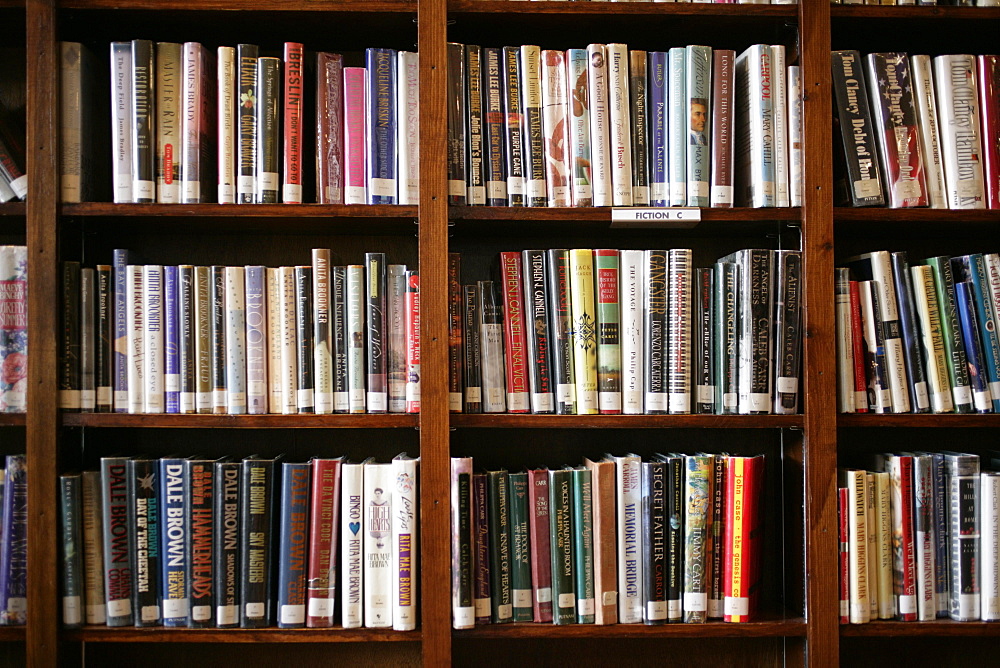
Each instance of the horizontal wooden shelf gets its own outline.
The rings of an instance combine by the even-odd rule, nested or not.
[[[320,629],[219,629],[215,628],[199,629],[154,627],[150,628],[89,626],[81,629],[63,630],[61,636],[63,640],[78,642],[190,642],[198,643],[219,642],[252,643],[309,643],[399,641],[412,642],[421,641],[421,631],[399,632],[390,629],[344,629],[340,628]]]
[[[473,629],[452,631],[455,639],[473,638],[494,639],[537,639],[541,638],[560,639],[604,638],[657,638],[670,637],[674,638],[747,637],[800,637],[806,635],[806,622],[800,618],[786,618],[744,623],[727,623],[716,621],[704,624],[670,624],[658,625],[624,624],[607,625],[575,624],[560,625],[527,623],[513,624],[493,624],[478,626]]]
[[[26,426],[26,413],[0,413],[0,426]]]
[[[118,204],[107,202],[89,202],[74,204],[61,204],[60,213],[65,216],[136,217],[146,216],[199,218],[208,217],[233,218],[282,218],[286,217],[331,218],[414,218],[418,216],[418,207],[397,205],[340,205],[318,204],[176,204]]]
[[[855,413],[838,415],[837,422],[837,427],[909,427],[932,428],[983,427],[1000,427],[1000,414],[895,414]]]
[[[577,222],[581,221],[611,224],[611,207],[495,207],[471,206],[451,206],[449,210],[449,221],[528,221],[533,222],[548,221]],[[801,221],[801,209],[797,207],[770,207],[768,208],[701,208],[701,222],[711,221],[740,222],[779,221]],[[551,2],[555,0],[541,0],[541,2]]]
[[[596,429],[693,428],[753,428],[758,429],[792,427],[803,427],[803,415],[544,415],[522,414],[451,414],[449,424],[453,427],[480,428],[573,428]]]
[[[937,5],[933,6],[898,6],[842,5],[831,5],[831,18],[847,18],[886,19],[892,20],[907,19],[967,19],[976,20],[1000,18],[1000,7],[978,7]]]
[[[67,413],[62,413],[62,425],[70,427],[132,428],[239,428],[260,429],[315,428],[414,428],[419,425],[419,414],[328,414],[318,415],[302,414],[286,415],[160,414],[86,413]]]
[[[948,619],[921,622],[875,621],[865,624],[846,624],[840,626],[840,636],[845,637],[898,637],[902,636],[917,637],[967,637],[971,636],[986,637],[1000,637],[1000,623],[992,622],[958,622]]]
[[[57,0],[56,5],[58,9],[90,9],[94,10],[123,9],[129,10],[212,11],[320,11],[327,12],[336,11],[359,12],[416,12],[417,4],[416,0],[270,0],[264,6],[258,0],[199,0],[195,3],[188,0],[144,0],[140,4],[127,0]]]
[[[0,216],[22,216],[26,215],[26,203],[22,201],[9,201],[11,202],[0,203]],[[0,8],[7,6],[0,3]]]
[[[729,16],[770,18],[775,17],[795,17],[799,14],[797,5],[722,4],[685,2],[667,3],[637,2],[617,2],[613,4],[602,2],[557,2],[545,0],[532,2],[496,0],[448,0],[448,13],[497,13],[578,15],[583,14],[636,15],[664,14],[690,16]]]
[[[26,627],[22,625],[23,626],[0,626],[0,642],[9,642],[24,641],[26,634]]]
[[[960,210],[917,208],[907,208],[891,209],[875,207],[834,207],[834,222],[892,223],[929,222],[946,225],[952,223],[1000,223],[1000,210]]]

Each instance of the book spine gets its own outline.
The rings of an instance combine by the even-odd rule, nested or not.
[[[635,454],[614,458],[616,468],[617,532],[618,558],[618,613],[619,622],[625,624],[642,622],[644,605],[642,549],[641,484],[641,461]]]
[[[520,49],[520,62],[522,99],[524,123],[522,132],[525,138],[525,201],[528,206],[537,207],[546,206],[547,201],[546,188],[546,170],[545,137],[543,119],[542,66],[540,48],[534,45],[523,45]]]
[[[980,553],[980,521],[979,456],[946,452],[945,457],[949,495],[951,583],[950,616],[954,621],[973,621],[978,620],[981,612],[981,581],[979,577]]]
[[[668,251],[669,264],[667,286],[668,295],[667,362],[666,378],[668,394],[668,411],[672,414],[686,414],[691,412],[692,378],[692,318],[693,288],[692,273],[693,251],[689,249],[672,249]]]
[[[241,581],[240,600],[240,628],[264,628],[274,623],[272,583],[273,571],[273,509],[275,493],[275,460],[250,457],[243,460],[241,469],[240,500],[240,561],[239,576]]]
[[[775,284],[775,327],[774,414],[793,414],[798,412],[798,394],[801,359],[801,286],[802,266],[801,253],[797,251],[777,251],[775,261],[777,273]]]
[[[835,104],[846,161],[848,190],[852,206],[885,206],[885,199],[881,183],[882,177],[877,157],[876,138],[869,109],[867,88],[865,84],[860,52],[847,50],[832,52],[832,72]]]
[[[541,55],[541,81],[542,123],[545,141],[544,146],[545,174],[547,202],[549,207],[563,207],[571,205],[569,143],[567,139],[567,90],[565,58],[563,52],[552,50],[542,50]]]
[[[935,540],[936,557],[935,562],[937,617],[948,617],[950,608],[950,570],[949,501],[948,497],[949,491],[946,474],[945,455],[939,452],[931,453],[934,494]]]
[[[955,282],[956,305],[969,368],[969,374],[975,412],[982,413],[993,412],[992,393],[986,378],[987,371],[984,348],[980,336],[980,329],[973,290],[971,282]]]
[[[593,488],[591,471],[583,466],[572,470],[573,497],[572,517],[574,582],[576,597],[576,624],[593,624],[595,620],[595,606],[596,602],[595,589],[594,537],[593,526]]]
[[[552,622],[552,597],[550,533],[549,524],[549,472],[545,469],[533,469],[528,471],[528,489],[530,548],[533,621],[537,623]]]
[[[593,549],[595,614],[594,623],[603,625],[617,623],[618,617],[617,594],[617,560],[615,514],[615,468],[613,460],[605,459],[595,462],[585,458],[584,464],[591,473],[593,508]]]
[[[981,621],[997,621],[1000,617],[1000,542],[998,538],[1000,534],[1000,473],[992,471],[982,471],[980,482],[980,521],[982,541],[981,548],[981,564],[980,568],[981,578]]]
[[[479,315],[482,379],[482,408],[484,413],[502,413],[506,411],[505,358],[503,347],[503,315],[502,306],[497,298],[495,282],[491,281],[479,281],[476,288],[477,310]]]
[[[571,194],[572,206],[593,206],[592,165],[590,134],[590,102],[588,92],[588,63],[586,49],[569,49],[565,54],[568,87],[567,114],[568,133],[567,141],[571,142],[569,153],[569,163]]]
[[[773,120],[773,156],[775,180],[775,206],[786,207],[790,206],[789,193],[788,130],[787,88],[788,88],[785,46],[780,44],[770,46],[771,68],[771,76],[770,80]]]
[[[996,319],[990,287],[990,280],[983,255],[978,253],[967,257],[965,276],[971,281],[974,300],[984,353],[984,359],[991,396],[993,397],[993,412],[1000,412],[1000,339],[996,331]],[[953,264],[959,260],[953,258]]]
[[[710,535],[707,553],[709,561],[707,571],[708,582],[706,587],[707,595],[707,618],[712,619],[722,618],[724,614],[724,593],[725,555],[726,545],[724,540],[727,511],[726,480],[727,458],[722,455],[716,455],[713,460],[711,479]]]
[[[284,340],[282,335],[283,323],[283,310],[282,306],[283,286],[281,268],[266,268],[267,318],[267,373],[268,413],[281,413],[283,404],[282,371],[282,352]]]
[[[448,142],[447,171],[449,198],[449,205],[466,205],[466,136],[465,132],[466,112],[464,45],[450,42],[447,45],[447,69],[448,119],[447,132]]]
[[[851,323],[851,286],[849,269],[839,266],[835,271],[835,303],[838,394],[838,410],[842,413],[856,413],[855,392],[855,365],[853,333]]]
[[[256,153],[254,203],[279,203],[279,170],[281,155],[279,147],[281,139],[279,124],[281,99],[281,59],[269,57],[261,57],[257,59],[256,102]]]
[[[392,553],[391,576],[395,585],[392,610],[393,629],[397,631],[413,631],[416,627],[418,604],[418,590],[419,554],[418,459],[409,458],[405,455],[399,455],[393,459],[391,468],[393,488],[392,493]]]
[[[850,623],[865,623],[869,621],[871,608],[870,604],[867,530],[867,489],[864,471],[850,470],[846,472],[850,507],[848,520],[850,537],[849,556]]]
[[[306,623],[307,571],[309,513],[310,463],[282,462],[281,467],[281,490],[278,559],[277,623],[279,628],[304,628]]]
[[[948,208],[944,175],[943,157],[941,153],[940,135],[936,105],[936,97],[930,55],[912,55],[910,59],[910,72],[912,83],[920,150],[924,162],[928,204],[931,208],[940,209]]]
[[[1000,210],[1000,144],[995,139],[1000,133],[1000,59],[995,55],[980,55],[976,57],[981,124],[981,135],[983,147],[983,163],[985,192],[987,208]]]
[[[304,91],[303,72],[304,47],[301,43],[284,42],[284,83],[283,116],[284,121],[282,175],[283,179],[281,197],[282,203],[303,203],[302,186],[303,96]]]
[[[463,293],[460,274],[461,256],[457,253],[448,253],[448,312],[449,334],[448,357],[449,412],[461,412],[463,399],[463,376],[464,360],[462,314]]]
[[[194,628],[214,627],[215,607],[213,556],[215,549],[213,502],[215,494],[213,460],[185,460],[185,473],[188,483],[185,493],[186,502],[185,517],[189,532],[186,550],[189,570],[190,616],[189,625]]]
[[[80,398],[80,409],[85,412],[93,412],[96,408],[95,361],[95,332],[94,323],[96,296],[95,281],[95,272],[93,268],[85,268],[81,270],[79,303],[80,319],[79,328],[80,336],[79,340],[80,384],[79,388]]]
[[[683,485],[682,500],[684,504],[683,559],[683,622],[706,622],[708,611],[708,583],[706,576],[710,571],[711,536],[710,529],[710,504],[713,494],[712,486],[714,462],[713,455],[689,455],[682,458],[683,474]]]
[[[590,44],[587,48],[587,61],[588,93],[590,104],[590,133],[592,193],[594,206],[611,206],[613,202],[612,193],[612,186],[610,136],[610,119],[607,59],[607,48],[602,44]]]
[[[680,622],[683,618],[683,604],[685,555],[683,519],[675,523],[665,522],[666,540],[666,577],[667,599],[667,622]],[[666,513],[668,518],[685,516],[684,477],[684,463],[682,455],[671,455],[663,459],[666,463],[665,478]]]
[[[132,77],[131,42],[112,42],[110,50],[111,66],[111,137],[113,152],[112,173],[113,203],[133,203],[132,182],[131,120],[132,114],[131,81]]]
[[[84,569],[85,620],[87,624],[105,624],[107,620],[107,601],[105,593],[104,542],[103,519],[103,471],[85,471],[82,475],[82,525]]]
[[[245,293],[245,325],[246,375],[246,404],[248,414],[264,414],[268,412],[268,361],[267,338],[268,326],[266,300],[266,268],[258,265],[244,267]]]
[[[128,386],[129,378],[129,367],[128,360],[129,302],[127,296],[129,280],[128,271],[128,251],[121,249],[114,249],[113,256],[114,312],[113,319],[113,395],[115,412],[128,412],[129,408]]]
[[[934,57],[935,90],[940,124],[947,200],[950,209],[986,209],[982,146],[980,130],[980,117],[975,60],[973,55],[953,54]]]
[[[241,105],[237,100],[236,70],[237,72],[236,49],[232,47],[222,46],[217,48],[217,113],[218,151],[217,155],[218,177],[217,199],[219,204],[236,204],[237,186],[237,150],[236,146],[238,109]]]
[[[669,61],[667,52],[648,52],[647,85],[648,167],[649,171],[650,205],[664,208],[669,202],[669,173],[668,150],[669,146],[667,106]]]
[[[388,408],[387,361],[386,349],[387,333],[386,309],[387,305],[387,275],[386,258],[384,253],[365,253],[365,319],[366,325],[365,334],[367,370],[367,410],[371,413],[385,413]]]
[[[145,342],[144,311],[145,301],[142,297],[143,293],[143,266],[129,265],[127,269],[127,283],[126,300],[128,311],[128,413],[144,413],[145,373]]]
[[[873,620],[878,618],[880,605],[878,585],[879,569],[877,565],[879,548],[878,544],[876,496],[877,495],[875,474],[871,472],[865,472],[866,495],[867,533],[868,574],[869,592],[869,619]],[[916,574],[914,574],[915,591],[916,589]]]
[[[419,72],[418,53],[399,50],[397,54],[397,85],[396,89],[397,123],[397,135],[396,142],[398,153],[398,203],[402,205],[419,205]]]
[[[196,293],[196,269],[191,265],[179,265],[177,269],[177,303],[178,333],[177,358],[179,381],[178,412],[184,414],[197,413],[196,399],[197,391],[197,331],[198,319]]]
[[[164,266],[163,271],[162,285],[163,289],[162,301],[163,307],[162,317],[164,364],[163,384],[165,413],[180,413],[180,391],[181,381],[179,361],[179,348],[178,295],[178,266]]]
[[[926,621],[935,619],[937,612],[935,586],[935,538],[934,533],[932,464],[930,455],[913,456],[914,498],[914,522],[917,620]]]
[[[196,42],[185,42],[182,51],[182,75],[181,124],[180,201],[184,203],[197,203],[202,201],[200,176],[202,168],[200,139],[203,132],[201,115],[202,99],[209,92],[202,89],[202,80],[205,66],[203,46]]]
[[[644,601],[643,622],[648,625],[665,624],[668,618],[667,587],[667,496],[668,484],[666,472],[667,464],[661,460],[641,463],[642,479],[642,524],[643,528],[642,545],[644,579],[642,588]]]
[[[79,42],[68,42],[64,41],[59,43],[60,49],[59,79],[60,93],[60,147],[59,162],[60,176],[59,180],[60,202],[74,203],[83,201],[82,193],[85,188],[85,180],[81,179],[82,167],[84,117],[86,110],[81,98],[84,89],[82,85],[84,55],[86,51]],[[132,121],[131,115],[127,123]],[[131,183],[132,173],[129,177]]]
[[[463,411],[467,413],[479,413],[483,412],[482,399],[482,375],[479,307],[477,297],[477,286],[473,285],[463,286],[463,316],[464,338],[463,345],[464,355],[463,359],[464,371]]]
[[[473,628],[475,624],[473,601],[472,562],[473,558],[472,509],[472,457],[451,457],[451,528],[452,564],[451,568],[452,580],[452,624],[454,629],[464,629]]]
[[[756,611],[756,602],[759,597],[759,566],[760,510],[758,506],[763,474],[763,457],[736,457],[729,458],[726,483],[727,503],[726,532],[727,558],[725,579],[724,622],[744,622],[753,621]]]
[[[189,540],[190,530],[186,509],[188,502],[186,495],[190,482],[185,470],[185,460],[177,458],[164,458],[159,460],[160,527],[161,589],[163,616],[163,625],[169,627],[187,627],[190,619],[190,565],[186,548]]]
[[[505,136],[506,120],[504,116],[502,82],[504,78],[502,70],[502,49],[492,47],[483,49],[482,63],[484,151],[484,179],[486,190],[486,204],[490,206],[507,206],[507,196]]]
[[[491,620],[492,604],[491,602],[489,500],[487,477],[486,473],[475,473],[473,477],[473,533],[474,555],[473,564],[474,586],[474,611],[476,624],[489,624]]]
[[[313,270],[311,266],[295,266],[294,271],[295,330],[296,370],[296,412],[301,413],[315,413],[314,382],[313,297]]]
[[[710,203],[711,142],[712,130],[709,113],[712,88],[711,74],[712,62],[712,48],[703,46],[690,45],[685,48],[685,86],[687,106],[690,112],[686,117],[687,143],[686,169],[687,191],[686,206],[708,207]]]
[[[397,204],[396,141],[397,126],[395,93],[396,85],[396,51],[388,48],[367,48],[366,53],[366,66],[368,82],[367,107],[367,128],[369,148],[368,175],[368,204]]]
[[[363,600],[364,624],[366,628],[391,628],[393,624],[392,592],[395,588],[391,568],[392,534],[391,517],[394,499],[394,487],[392,483],[392,465],[367,461],[363,469],[363,493],[364,515],[363,560],[364,595]]]
[[[573,497],[572,470],[568,469],[549,472],[549,507],[552,585],[553,620],[554,624],[573,624],[577,622],[577,611],[574,572],[573,535],[573,521],[572,517]]]
[[[598,398],[598,375],[597,371],[598,359],[597,351],[598,345],[596,309],[594,293],[594,258],[592,249],[574,249],[569,251],[570,275],[573,359],[576,384],[577,414],[597,414],[599,409]]]
[[[366,401],[365,384],[366,380],[365,347],[365,267],[361,265],[349,265],[346,272],[347,338],[347,367],[349,412],[354,413],[364,413],[366,409]]]
[[[789,197],[791,207],[802,207],[804,186],[803,171],[804,158],[803,145],[803,99],[800,66],[790,64],[787,68],[787,98],[788,132]]]
[[[240,561],[240,489],[241,479],[239,462],[220,461],[214,464],[213,535],[214,546],[213,557],[213,576],[214,616],[215,624],[219,629],[239,626],[240,593],[239,565]]]
[[[211,298],[211,275],[208,267],[198,266],[195,270],[195,291],[196,327],[195,349],[196,405],[198,413],[213,413],[213,391],[212,362],[213,343],[212,336],[213,309]]]
[[[893,567],[891,499],[891,478],[889,472],[881,471],[872,474],[874,481],[874,493],[871,505],[875,508],[874,513],[870,518],[876,537],[875,548],[870,554],[870,559],[875,568],[876,578],[869,583],[870,589],[876,599],[877,618],[882,619],[892,619],[895,615],[895,601],[893,595]]]
[[[851,280],[849,285],[850,295],[850,310],[852,342],[854,356],[854,384],[855,408],[856,412],[869,412],[869,399],[867,393],[868,382],[866,376],[867,367],[865,354],[867,349],[865,344],[864,331],[862,324],[862,308],[859,282]]]
[[[673,47],[668,52],[668,71],[667,94],[669,114],[668,119],[668,164],[670,191],[669,206],[685,206],[687,202],[687,157],[689,140],[687,132],[689,105],[686,92],[687,72],[686,51],[685,47]]]
[[[528,472],[509,474],[508,503],[510,519],[511,582],[513,605],[513,618],[515,622],[531,622],[533,617],[531,570],[529,536]]]
[[[64,628],[80,628],[84,623],[84,585],[82,495],[81,497],[82,478],[80,474],[63,474],[59,479],[60,548],[61,584],[60,590],[62,609],[62,623]]]
[[[344,76],[343,55],[321,52],[317,56],[316,123],[316,173],[317,179],[316,190],[318,204],[344,204]]]
[[[258,140],[257,109],[260,103],[258,92],[258,46],[249,44],[239,44],[236,52],[237,70],[238,116],[239,127],[237,136],[238,158],[237,202],[244,204],[253,203],[257,189]]]
[[[624,414],[642,414],[644,410],[644,342],[645,267],[642,250],[621,250],[620,255],[619,283],[620,287],[620,339],[622,410]]]
[[[619,255],[617,250],[609,249],[599,249],[594,251],[594,261],[596,277],[595,283],[597,319],[596,345],[597,349],[598,395],[598,406],[601,414],[620,414],[622,410],[621,376],[622,372],[620,336],[619,287]]]
[[[714,342],[713,335],[713,316],[712,301],[714,293],[714,270],[710,268],[698,268],[695,272],[693,297],[694,305],[692,325],[693,331],[693,368],[694,412],[702,414],[710,414],[715,412],[715,371],[713,351]]]
[[[928,265],[910,267],[915,306],[919,321],[919,328],[922,335],[922,350],[927,362],[927,377],[931,410],[935,413],[952,412],[954,408],[948,377],[948,363],[945,351],[941,314],[935,290],[933,271]]]
[[[626,44],[615,43],[605,46],[609,111],[611,166],[612,206],[632,206],[634,202],[632,187],[633,161],[631,135],[632,125],[630,103],[629,53]]]
[[[667,279],[668,253],[664,250],[646,250],[643,257],[645,280],[644,293],[645,331],[643,356],[644,360],[645,414],[667,414],[669,405],[667,385],[668,317],[668,307],[669,303]]]
[[[547,257],[547,296],[551,318],[549,329],[551,344],[556,407],[556,414],[575,414],[577,410],[577,397],[576,393],[574,351],[572,335],[573,325],[571,310],[570,283],[570,266],[569,251],[564,249],[549,249]]]
[[[525,206],[525,160],[526,156],[525,137],[523,129],[524,121],[519,64],[519,47],[502,47],[503,73],[501,81],[505,123],[505,140],[507,205],[512,206]]]
[[[503,295],[503,322],[507,412],[512,413],[526,413],[530,411],[530,390],[528,377],[527,338],[525,330],[525,312],[523,294],[523,284],[526,278],[522,269],[520,252],[500,252],[500,267]]]
[[[890,460],[890,472],[892,488],[893,533],[900,536],[900,547],[894,550],[894,593],[897,615],[901,621],[915,621],[918,617],[917,575],[916,566],[916,531],[914,519],[915,508],[913,456],[893,456]]]
[[[212,413],[225,414],[227,405],[226,324],[226,288],[225,284],[226,274],[225,267],[216,265],[210,268],[209,284],[210,294],[210,342]]]
[[[164,413],[165,354],[164,347],[164,302],[163,267],[158,265],[144,265],[142,269],[143,333],[143,374],[145,385],[143,396],[143,410],[136,412],[155,413]]]
[[[734,414],[738,412],[738,376],[740,312],[738,305],[740,301],[740,266],[731,262],[718,262],[714,265],[715,281],[714,306],[714,349],[716,376],[715,404],[717,414]]]
[[[62,348],[60,360],[60,379],[59,408],[66,410],[80,410],[80,263],[72,261],[62,263],[62,309],[61,317],[62,339]]]
[[[405,412],[406,361],[406,265],[390,264],[387,271],[387,310],[386,314],[387,330],[387,369],[388,411],[396,413]]]
[[[160,533],[161,509],[159,491],[161,487],[158,477],[156,460],[145,458],[127,460],[128,518],[130,526],[134,527],[132,565],[134,576],[132,594],[136,614],[135,626],[158,626],[162,623],[160,578],[161,566]]]
[[[330,340],[332,363],[331,378],[334,413],[346,413],[350,411],[348,376],[348,364],[349,342],[347,332],[347,266],[332,266],[331,274],[330,320],[331,336]]]
[[[246,305],[245,267],[225,267],[225,299],[226,347],[225,352],[226,380],[226,406],[228,414],[246,414],[248,410],[247,357],[247,347],[246,332],[247,328]]]
[[[131,133],[132,155],[132,201],[136,203],[151,203],[156,201],[155,161],[156,155],[153,136],[155,121],[155,92],[154,47],[151,41],[138,39],[131,42],[132,87],[132,116]]]
[[[950,259],[944,255],[923,261],[931,268],[934,275],[934,284],[941,315],[942,334],[953,401],[957,413],[967,413],[973,411],[973,402],[965,347],[960,325]]]
[[[512,584],[512,532],[509,499],[509,473],[505,470],[487,472],[489,503],[490,561],[491,623],[506,623],[514,621],[513,611],[514,603]]]
[[[341,467],[341,485],[342,495],[341,544],[340,565],[343,588],[341,596],[341,623],[344,628],[359,628],[364,624],[363,607],[365,582],[363,577],[364,551],[363,541],[365,535],[362,531],[364,518],[363,503],[363,483],[364,465],[344,463]]]
[[[367,133],[365,108],[366,92],[368,88],[366,68],[361,67],[347,67],[343,68],[344,82],[344,204],[364,204],[368,203],[367,184]]]
[[[866,347],[865,365],[871,369],[868,379],[868,408],[878,413],[892,412],[893,403],[889,383],[884,338],[879,305],[880,289],[876,281],[864,281],[859,284],[859,294],[861,317],[864,333],[863,339]]]
[[[341,470],[342,460],[313,458],[311,462],[310,482],[308,540],[308,563],[305,625],[310,628],[327,628],[332,626],[336,599],[338,572],[338,546]]]
[[[839,588],[839,624],[848,624],[850,619],[849,556],[849,524],[848,517],[850,512],[849,499],[849,490],[845,487],[838,487],[838,516],[839,558],[838,580]]]
[[[522,255],[524,303],[530,325],[523,328],[526,334],[527,352],[530,368],[530,401],[532,413],[552,413],[554,409],[554,394],[552,385],[551,342],[549,331],[549,304],[546,297],[546,252],[541,250],[524,250]]]
[[[406,289],[405,305],[406,317],[406,355],[405,413],[419,413],[421,397],[420,323],[420,298],[419,273],[415,270],[408,270],[405,277]]]
[[[24,626],[27,620],[27,513],[27,472],[25,455],[7,455],[6,462],[4,488],[2,547],[0,551],[0,557],[6,566],[0,576],[0,623],[9,626]]]
[[[741,369],[749,369],[750,373],[741,373],[739,377],[740,391],[740,414],[766,414],[771,412],[772,404],[771,394],[773,389],[771,379],[773,342],[772,313],[774,300],[773,273],[773,251],[753,249],[743,252],[741,301],[745,310],[741,322],[741,334],[740,347]]]

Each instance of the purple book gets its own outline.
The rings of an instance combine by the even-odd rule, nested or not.
[[[164,379],[165,401],[165,408],[167,413],[180,413],[180,380],[179,337],[178,284],[178,268],[174,266],[164,266],[164,308],[165,342],[165,375]]]
[[[27,552],[27,497],[26,464],[25,455],[11,455],[6,457],[6,467],[3,500],[3,512],[2,550],[0,550],[0,562],[3,566],[0,570],[0,625],[24,625],[26,621],[26,592],[27,578],[26,574]]]
[[[474,585],[473,590],[475,617],[475,624],[489,624],[491,620],[491,607],[489,521],[487,474],[475,472],[472,477],[473,517],[473,577]]]
[[[394,49],[382,48],[367,48],[366,53],[366,67],[368,80],[367,129],[369,141],[369,159],[367,176],[368,204],[397,204],[396,148],[395,143],[397,128],[395,99],[396,81],[396,53]]]
[[[267,366],[267,330],[265,290],[266,266],[245,266],[246,359],[247,367],[247,413],[252,414],[265,414],[268,410]]]

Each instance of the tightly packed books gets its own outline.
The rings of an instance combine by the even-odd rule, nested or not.
[[[708,268],[694,268],[692,249],[627,250],[603,249],[550,249],[500,253],[497,279],[462,286],[459,254],[449,255],[450,308],[450,407],[453,412],[480,413],[633,414],[792,414],[798,412],[801,357],[801,252],[745,249],[727,255]]]
[[[27,613],[27,467],[25,454],[5,456],[5,470],[0,470],[0,541],[0,625],[25,625]]]
[[[670,453],[645,461],[633,454],[584,461],[584,466],[510,472],[503,470],[475,473],[471,456],[451,458],[453,626],[457,629],[471,628],[477,624],[521,622],[584,624],[703,622],[717,618],[730,622],[752,622],[758,614],[763,537],[765,457]]]
[[[836,269],[835,298],[838,365],[839,408],[841,412],[913,413],[1000,413],[1000,340],[996,331],[1000,306],[1000,257],[996,253],[930,257],[910,265],[905,252],[878,251],[858,256],[845,267]]]
[[[306,52],[302,43],[285,42],[280,58],[268,56],[256,45],[221,46],[214,52],[197,42],[176,43],[141,40],[111,43],[111,195],[115,203],[237,203],[418,204],[418,54],[386,48],[367,48],[363,67],[345,67],[343,55],[323,52],[315,53],[315,83],[307,81]],[[62,42],[61,181],[63,202],[89,201],[98,196],[95,181],[105,162],[96,155],[87,125],[104,120],[94,96],[92,57],[78,42]],[[305,99],[315,100],[315,112],[304,107]]]
[[[874,620],[926,621],[945,616],[957,621],[1000,621],[1000,471],[981,470],[980,455],[945,451],[885,453],[877,455],[873,470],[841,469],[838,493],[840,543],[840,623],[864,623]],[[1000,467],[1000,453],[989,453],[990,469]]]
[[[738,56],[735,51],[693,45],[661,51],[629,50],[627,44],[595,44],[567,50],[544,50],[532,45],[495,48],[449,43],[449,129],[448,175],[450,203],[460,205],[552,207],[589,206],[787,207],[801,204],[801,101],[798,66],[787,66],[785,45],[755,44]]]
[[[834,116],[843,148],[837,184],[841,200],[853,206],[926,207],[941,209],[1000,209],[1000,73],[997,55],[912,55],[898,52],[872,53],[863,58],[858,51],[833,51],[832,68],[836,112]]]
[[[388,463],[317,458],[304,462],[285,461],[282,456],[209,459],[198,457],[102,457],[100,470],[60,475],[60,508],[63,622],[69,628],[81,625],[262,628],[276,625],[283,628],[341,626],[412,630],[416,627],[419,519],[418,460],[401,454]]]
[[[209,413],[252,414],[420,412],[419,274],[400,264],[387,264],[386,253],[365,253],[364,264],[332,265],[330,249],[312,249],[312,265],[288,267],[167,266],[130,264],[128,250],[114,250],[114,264],[81,269],[78,262],[63,263],[62,348],[60,359],[60,408],[67,410],[139,413]]]
[[[28,350],[27,281],[27,246],[0,245],[0,412],[13,413],[22,413],[26,411]]]

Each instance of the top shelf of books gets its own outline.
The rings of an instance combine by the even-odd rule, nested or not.
[[[60,0],[56,3],[60,9],[129,10],[142,9],[146,10],[199,11],[252,11],[259,12],[262,8],[261,2],[254,0],[199,0],[195,3],[188,0],[145,0],[141,3],[135,3],[128,0]],[[416,12],[417,0],[269,0],[266,4],[267,11],[358,12]]]

